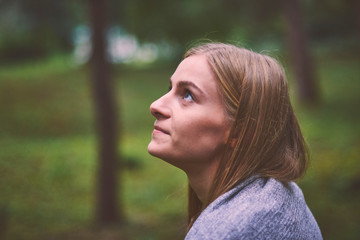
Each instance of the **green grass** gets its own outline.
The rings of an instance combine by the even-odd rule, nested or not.
[[[185,175],[180,171],[159,160],[148,155],[146,148],[151,136],[154,120],[149,112],[149,105],[157,97],[166,91],[170,70],[159,70],[133,71],[120,68],[114,70],[115,76],[116,96],[121,113],[119,122],[122,126],[121,144],[119,150],[133,168],[126,169],[119,178],[121,189],[119,200],[123,205],[127,223],[123,226],[99,231],[93,228],[96,174],[96,141],[94,133],[94,121],[88,68],[84,67],[75,67],[71,65],[70,59],[62,58],[40,63],[31,63],[16,67],[0,68],[0,96],[1,120],[0,143],[2,147],[0,154],[0,239],[45,239],[49,238],[94,239],[107,238],[108,234],[116,236],[123,235],[133,239],[168,239],[175,235],[179,240],[183,238],[185,225],[186,193],[187,188]],[[165,82],[163,86],[159,87],[159,82]]]
[[[135,69],[116,66],[114,70],[115,90],[123,133],[119,149],[128,166],[119,178],[121,192],[119,200],[125,210],[126,224],[97,229],[93,224],[97,159],[91,93],[88,68],[74,66],[69,58],[62,57],[43,62],[30,63],[11,67],[0,67],[0,215],[0,239],[183,239],[186,214],[186,175],[179,170],[149,155],[146,149],[150,138],[154,120],[149,111],[150,103],[167,91],[169,78],[173,68]],[[296,110],[312,154],[312,161],[307,175],[300,183],[308,203],[319,223],[325,239],[359,239],[360,231],[357,226],[360,221],[360,126],[360,110],[359,105],[360,79],[359,63],[348,57],[337,58],[321,55],[318,59],[318,73],[322,94],[322,105],[312,109],[306,109],[296,104]]]

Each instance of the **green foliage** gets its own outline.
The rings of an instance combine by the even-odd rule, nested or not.
[[[118,23],[126,28],[129,32],[133,33],[142,40],[153,41],[165,40],[174,43],[178,43],[183,46],[195,39],[211,39],[217,41],[237,41],[255,46],[265,40],[283,43],[285,34],[286,21],[284,17],[284,10],[283,1],[271,1],[207,0],[194,1],[190,0],[176,1],[157,0],[151,1],[134,0],[125,2],[121,11],[123,16],[122,21]],[[344,42],[355,41],[357,33],[357,8],[354,1],[340,1],[336,0],[323,2],[307,0],[301,2],[304,23],[310,39],[322,43],[330,41],[335,42],[344,46]]]
[[[107,16],[110,26],[121,26],[142,41],[161,42],[165,41],[181,48],[185,46],[194,39],[210,39],[216,41],[237,41],[252,48],[258,44],[266,41],[283,47],[283,39],[286,22],[284,21],[282,1],[264,1],[212,0],[189,0],[177,1],[155,0],[151,1],[137,0],[126,1],[108,0]],[[71,1],[67,0],[59,1],[40,0],[34,1],[22,0],[0,1],[0,32],[5,34],[0,34],[0,64],[43,57],[66,50],[71,50],[73,42],[73,30],[80,24],[89,25],[88,1]],[[346,1],[333,0],[324,2],[307,0],[302,1],[305,25],[310,35],[310,39],[321,43],[332,42],[343,48],[347,44],[351,43],[353,47],[357,45],[357,8],[354,0]]]
[[[1,123],[2,129],[1,134],[6,134],[24,136],[62,136],[70,134],[88,132],[91,126],[82,124],[90,121],[91,102],[87,101],[90,97],[89,89],[84,69],[74,69],[70,71],[72,62],[69,57],[58,56],[52,59],[44,65],[40,62],[13,67],[4,68],[0,69],[0,104],[2,111],[7,114],[2,114]]]
[[[222,40],[231,26],[228,21],[227,15],[224,15],[224,5],[220,1],[212,0],[191,1],[191,0],[170,2],[163,0],[148,1],[137,0],[133,1],[129,1],[125,8],[125,20],[124,25],[129,31],[134,33],[141,39],[156,41],[161,40],[165,40],[178,43],[187,43],[190,39],[207,38]]]
[[[359,165],[360,161],[360,116],[359,101],[360,84],[358,76],[360,75],[359,62],[356,58],[350,58],[335,56],[326,56],[322,55],[318,58],[320,82],[322,92],[323,104],[313,109],[298,109],[300,119],[304,132],[309,144],[312,159],[307,176],[301,184],[308,203],[317,219],[325,239],[357,239],[360,235],[358,224],[360,220],[360,169]]]
[[[3,64],[18,62],[46,57],[58,52],[71,50],[72,46],[72,32],[75,25],[79,23],[80,18],[85,18],[79,12],[79,2],[75,1],[57,1],[39,0],[35,1],[17,0],[12,1],[2,1],[0,4],[0,30],[2,34],[0,36],[0,63]]]
[[[97,239],[106,238],[109,230],[113,234],[128,236],[132,239],[169,239],[175,233],[181,239],[184,234],[186,199],[186,181],[183,173],[148,155],[146,149],[153,126],[153,120],[149,113],[149,104],[167,89],[167,80],[171,71],[162,69],[158,70],[135,71],[124,69],[115,69],[115,75],[119,104],[122,109],[121,116],[124,121],[122,143],[120,151],[126,160],[125,168],[135,163],[135,167],[128,170],[119,179],[122,190],[121,200],[124,204],[127,221],[123,226],[108,230],[100,231],[93,230],[92,225],[94,211],[96,172],[97,161],[96,144],[93,127],[92,101],[88,79],[90,73],[86,67],[73,67],[68,57],[57,57],[45,63],[30,63],[15,67],[0,69],[0,98],[1,120],[0,143],[3,149],[0,153],[0,239],[25,239],[72,238]],[[162,229],[169,221],[175,224]],[[159,83],[164,81],[166,85],[159,88]]]
[[[73,67],[68,57],[58,57],[43,63],[34,63],[8,68],[0,68],[0,144],[2,148],[0,154],[0,239],[110,239],[114,238],[133,239],[183,239],[186,219],[186,176],[178,169],[148,155],[146,148],[151,136],[154,120],[148,111],[151,102],[167,91],[169,77],[174,69],[163,68],[147,69],[136,69],[114,66],[115,85],[123,127],[120,151],[128,167],[119,179],[122,194],[120,200],[123,204],[127,220],[124,225],[99,230],[92,227],[94,213],[96,165],[96,142],[93,129],[92,101],[88,79],[90,73],[86,67]],[[359,165],[360,158],[359,99],[358,93],[360,89],[358,62],[346,56],[341,58],[322,54],[318,56],[320,83],[323,95],[323,103],[311,109],[295,106],[312,154],[312,161],[307,175],[300,183],[310,207],[319,223],[325,239],[358,239],[360,235],[357,224],[360,220]]]

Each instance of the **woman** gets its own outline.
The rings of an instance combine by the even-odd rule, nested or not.
[[[270,57],[231,45],[219,43],[208,43],[189,50],[171,78],[169,92],[153,103],[150,107],[151,113],[156,119],[151,141],[148,147],[149,153],[164,160],[181,169],[187,174],[189,181],[189,223],[186,239],[322,239],[320,231],[315,219],[306,204],[302,192],[293,181],[305,173],[307,157],[304,140],[290,102],[285,75],[281,66]]]

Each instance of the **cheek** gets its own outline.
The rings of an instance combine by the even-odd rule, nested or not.
[[[225,145],[225,144],[227,140],[227,136],[226,131],[224,125],[216,125],[213,124],[209,125],[205,125],[201,127],[203,128],[199,128],[198,134],[199,136],[199,140],[204,146],[206,148],[214,150]]]
[[[191,118],[194,120],[177,126],[177,130],[173,140],[175,145],[180,145],[184,148],[189,149],[199,148],[198,151],[213,151],[226,144],[227,139],[228,131],[224,121],[213,119],[206,117],[202,116],[197,119]]]

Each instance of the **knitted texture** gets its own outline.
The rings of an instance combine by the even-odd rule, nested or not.
[[[205,209],[194,223],[185,238],[187,240],[196,240],[249,239],[267,239],[275,240],[280,239],[305,240],[309,239],[313,240],[322,239],[321,233],[317,223],[306,203],[302,191],[293,181],[285,184],[271,178],[262,178],[253,176],[226,193],[220,196]]]

